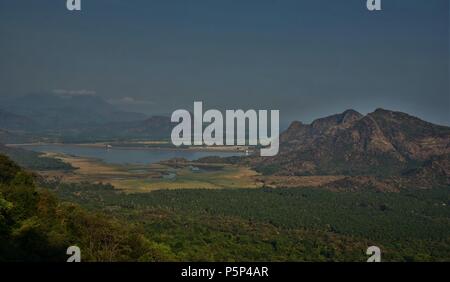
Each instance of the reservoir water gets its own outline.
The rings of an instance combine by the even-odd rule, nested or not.
[[[116,164],[149,164],[174,158],[184,158],[188,160],[194,160],[205,157],[212,156],[224,157],[237,156],[243,156],[245,153],[235,152],[221,152],[185,150],[165,149],[157,149],[147,148],[143,149],[137,148],[119,148],[115,147],[111,148],[82,146],[78,145],[58,145],[51,144],[53,145],[32,145],[20,146],[24,149],[40,152],[48,152],[61,153],[73,156],[93,158],[101,160],[107,163]]]

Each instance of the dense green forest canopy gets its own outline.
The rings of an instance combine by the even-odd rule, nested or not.
[[[448,260],[450,256],[450,191],[446,188],[427,190],[406,190],[399,193],[383,193],[368,190],[357,192],[336,192],[320,189],[291,188],[287,189],[163,190],[150,193],[124,194],[108,185],[85,184],[58,184],[52,189],[65,200],[78,203],[91,210],[101,210],[133,222],[139,222],[154,239],[161,243],[168,244],[175,252],[191,254],[184,259],[206,259],[197,252],[194,256],[190,253],[198,249],[231,259],[256,260],[311,260],[315,261],[330,260],[353,260],[360,261],[365,259],[364,252],[368,245],[383,246],[385,259],[398,261],[413,260]],[[257,255],[251,255],[244,242],[245,236],[250,236],[253,248],[265,251]],[[222,247],[212,247],[217,244],[235,245],[234,255],[226,256],[227,251]],[[300,250],[306,245],[313,245],[318,249]],[[331,251],[324,255],[319,252],[324,248]],[[273,248],[267,246],[271,244],[278,246]]]
[[[55,182],[40,182],[5,156],[0,155],[0,261],[66,261],[66,248],[73,245],[80,246],[82,261],[366,261],[365,251],[369,245],[378,245],[382,250],[382,258],[386,261],[447,261],[450,257],[450,189],[410,190],[398,193],[383,193],[372,191],[348,192],[335,192],[319,189],[246,189],[204,190],[172,190],[135,194],[125,194],[108,185],[87,183],[71,184]]]
[[[82,260],[93,261],[165,260],[172,258],[166,254],[166,250],[157,244],[146,239],[142,232],[127,224],[113,218],[94,213],[88,212],[76,205],[59,201],[56,197],[47,190],[38,188],[32,175],[22,169],[6,157],[0,154],[0,261],[63,261],[67,259],[66,250],[69,246],[76,245],[82,249]]]

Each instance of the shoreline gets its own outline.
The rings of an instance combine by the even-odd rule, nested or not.
[[[106,150],[144,150],[179,151],[207,152],[242,153],[244,156],[248,149],[249,154],[253,153],[256,150],[250,146],[217,146],[213,147],[203,146],[194,146],[179,148],[175,147],[147,146],[126,146],[116,145],[112,146],[111,143],[78,143],[74,144],[66,143],[44,143],[38,142],[36,143],[10,144],[5,144],[5,146],[10,147],[14,147],[23,148],[37,146],[73,146],[77,147],[98,148],[98,149],[103,148]],[[169,144],[161,142],[153,144]]]

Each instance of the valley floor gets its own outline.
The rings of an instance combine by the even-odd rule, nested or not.
[[[373,245],[381,247],[383,261],[450,261],[450,187],[441,187],[425,190],[412,187],[392,193],[369,189],[336,192],[331,189],[322,189],[343,178],[343,176],[264,176],[245,166],[225,163],[215,163],[181,160],[172,160],[149,165],[118,165],[108,164],[95,159],[77,157],[56,153],[46,153],[43,158],[55,159],[73,167],[73,169],[57,169],[40,171],[43,190],[50,190],[65,202],[74,203],[91,212],[102,214],[117,221],[133,234],[141,234],[155,252],[152,256],[144,255],[137,259],[150,261],[366,261],[366,248]],[[112,260],[137,260],[129,255],[120,258],[119,253],[105,257],[94,249],[89,260],[107,261]]]
[[[367,189],[334,192],[329,189],[318,189],[342,176],[314,177],[289,177],[263,176],[244,166],[221,163],[205,163],[175,160],[149,165],[116,165],[106,164],[94,159],[82,158],[59,154],[47,154],[39,157],[48,161],[55,158],[65,165],[58,169],[41,171],[36,193],[32,190],[34,183],[19,172],[14,179],[0,186],[5,198],[0,204],[13,214],[23,210],[27,213],[16,217],[17,222],[8,236],[15,244],[4,244],[3,248],[11,250],[11,254],[2,258],[8,260],[12,257],[27,258],[22,254],[15,255],[17,248],[34,254],[40,252],[35,260],[63,260],[66,246],[78,245],[82,248],[85,261],[361,261],[367,261],[366,249],[374,244],[382,249],[382,261],[450,261],[450,186],[425,190],[412,187],[393,193]],[[24,209],[34,206],[22,201],[21,193],[38,198],[34,210]],[[48,247],[39,249],[42,244],[40,237],[50,242],[56,253],[48,253]],[[33,249],[21,243],[31,241],[39,242]],[[73,168],[65,169],[69,163]]]
[[[258,178],[258,173],[246,167],[242,166],[226,164],[202,164],[191,162],[185,162],[175,167],[164,163],[145,165],[120,165],[108,164],[95,159],[71,156],[54,153],[48,153],[44,156],[58,159],[73,166],[76,169],[69,171],[56,170],[39,171],[41,175],[47,178],[73,183],[85,181],[96,183],[105,183],[110,184],[118,189],[130,192],[146,192],[163,189],[209,189],[232,188],[257,188],[262,187],[262,183]]]
[[[179,163],[175,166],[164,162],[156,164],[144,165],[129,164],[125,165],[108,164],[97,159],[71,156],[58,153],[46,153],[44,157],[56,158],[72,166],[75,170],[48,170],[38,172],[44,177],[72,183],[86,181],[90,182],[111,184],[118,189],[130,192],[146,192],[164,189],[203,189],[244,188],[260,188],[264,187],[277,188],[302,187],[319,187],[344,178],[343,176],[264,176],[246,166],[221,163],[209,163],[189,162]]]

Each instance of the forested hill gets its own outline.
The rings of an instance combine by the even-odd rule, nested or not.
[[[368,246],[375,245],[383,249],[383,261],[447,261],[450,255],[449,230],[449,189],[411,190],[396,193],[379,193],[374,191],[336,192],[316,188],[276,189],[173,190],[132,194],[122,193],[108,185],[81,183],[43,183],[45,188],[38,187],[33,176],[6,157],[0,154],[0,261],[65,261],[67,247],[74,245],[80,247],[82,261],[363,261],[367,259],[365,252]]]
[[[69,246],[76,245],[82,249],[82,260],[91,261],[165,260],[170,259],[169,255],[164,253],[164,249],[157,244],[146,239],[141,232],[123,222],[119,222],[114,219],[87,212],[78,206],[60,201],[46,190],[37,187],[31,174],[23,170],[4,155],[0,155],[0,261],[63,261],[67,260],[66,251]]]

